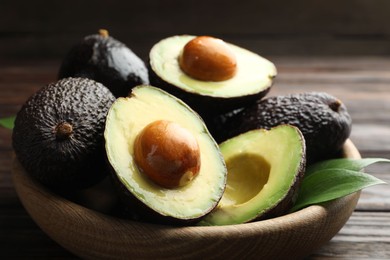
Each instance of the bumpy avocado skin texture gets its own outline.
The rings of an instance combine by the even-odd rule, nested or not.
[[[131,50],[123,43],[110,36],[103,36],[99,34],[95,34],[87,36],[80,42],[71,48],[69,52],[64,58],[58,74],[58,79],[69,77],[84,77],[96,80],[106,86],[116,97],[127,96],[133,87],[142,84],[149,84],[148,71],[143,61]]]
[[[212,114],[212,113],[204,115],[203,119],[209,130],[212,135],[217,142],[217,143],[221,143],[227,139],[227,130],[226,126],[239,114],[246,108],[237,108],[239,109],[234,109],[234,110],[223,113]],[[249,106],[251,103],[247,105]]]
[[[289,124],[298,127],[301,131],[306,141],[307,153],[307,162],[312,163],[316,161],[326,159],[337,156],[345,141],[350,135],[352,124],[352,120],[345,105],[337,98],[327,93],[321,92],[310,92],[280,96],[275,96],[260,100],[255,104],[248,107],[225,124],[225,127],[229,129],[227,135],[223,139],[229,138],[252,129],[261,128],[269,129],[275,126],[283,124]]]
[[[29,98],[18,113],[15,122],[12,138],[12,144],[18,160],[29,174],[45,185],[57,190],[71,190],[85,188],[91,186],[99,181],[106,175],[104,141],[103,135],[106,115],[115,98],[111,92],[101,84],[89,79],[79,78],[66,78],[45,86]],[[65,122],[72,126],[71,134],[60,136],[56,135],[56,127]]]

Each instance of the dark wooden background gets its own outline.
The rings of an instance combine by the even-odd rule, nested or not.
[[[12,0],[0,0],[0,60],[31,59],[60,59],[71,45],[87,34],[95,33],[99,28],[107,28],[114,37],[124,42],[140,56],[145,59],[152,45],[161,38],[176,34],[205,34],[218,36],[264,55],[390,55],[390,1],[384,0],[297,0],[293,1],[277,0],[184,0],[166,0],[162,1],[148,0],[113,1],[39,0],[30,1]]]

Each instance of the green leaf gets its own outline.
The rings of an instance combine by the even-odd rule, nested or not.
[[[0,126],[10,129],[13,129],[14,125],[15,118],[16,118],[15,116],[11,116],[11,117],[4,118],[0,118]]]
[[[369,174],[358,171],[346,169],[338,169],[330,168],[317,171],[304,178],[299,192],[297,200],[294,206],[291,210],[291,212],[298,210],[307,206],[324,202],[345,196],[370,186],[380,184],[384,184],[385,182]]]
[[[306,171],[305,176],[308,176],[315,172],[327,169],[344,169],[354,171],[360,171],[364,168],[372,164],[379,162],[390,162],[390,160],[382,158],[372,158],[354,159],[342,158],[340,159],[335,159],[322,161],[314,164],[308,167]]]

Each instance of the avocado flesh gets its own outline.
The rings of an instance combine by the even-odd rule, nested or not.
[[[108,113],[105,134],[107,157],[115,172],[115,176],[135,198],[148,208],[160,215],[180,220],[192,220],[200,218],[211,211],[222,197],[226,181],[226,167],[218,146],[209,133],[199,116],[180,100],[159,89],[149,86],[143,86],[134,88],[130,98],[118,98]],[[134,140],[146,125],[157,120],[168,120],[179,124],[191,132],[197,139],[201,153],[201,165],[199,174],[195,179],[185,186],[173,189],[163,188],[153,183],[140,172],[134,160]]]
[[[150,52],[150,64],[153,71],[165,81],[187,92],[194,93],[205,96],[229,98],[236,97],[245,96],[258,93],[270,87],[273,79],[277,73],[274,64],[262,57],[254,53],[239,47],[232,44],[228,44],[236,55],[237,61],[237,74],[232,78],[228,80],[218,82],[214,82],[197,80],[185,74],[180,68],[178,58],[182,49],[188,42],[196,37],[191,35],[181,35],[167,38],[154,45]]]
[[[207,216],[200,223],[200,225],[225,225],[238,224],[247,222],[262,218],[272,211],[280,215],[287,211],[292,204],[297,187],[303,176],[305,165],[305,147],[304,140],[300,132],[297,128],[287,125],[282,125],[269,130],[260,129],[250,131],[230,139],[220,144],[220,148],[226,162],[228,173],[227,183],[225,192],[217,207]]]

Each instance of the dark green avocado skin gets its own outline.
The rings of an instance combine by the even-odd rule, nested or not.
[[[270,129],[275,126],[283,124],[289,124],[297,127],[301,130],[306,142],[307,162],[312,163],[316,161],[330,158],[338,155],[346,139],[350,136],[352,125],[352,121],[345,105],[335,97],[323,92],[311,92],[305,93],[268,97],[246,108],[242,111],[228,120],[224,126],[226,135],[220,138],[227,139],[250,130],[260,128]]]
[[[179,219],[169,216],[165,215],[153,210],[144,204],[130,192],[126,186],[120,181],[112,166],[108,163],[110,170],[111,174],[111,179],[116,191],[119,202],[119,210],[118,210],[120,217],[146,223],[150,223],[162,225],[181,226],[186,226],[195,224],[200,219]]]
[[[215,97],[203,95],[186,91],[166,81],[159,76],[152,68],[149,63],[148,69],[151,85],[157,86],[182,100],[198,113],[206,122],[214,119],[215,116],[225,114],[240,108],[254,102],[259,99],[267,95],[271,88],[271,85],[266,88],[262,91],[258,93],[245,95],[236,97]]]
[[[187,104],[200,115],[212,135],[217,142],[224,141],[225,128],[224,130],[225,121],[234,115],[244,107],[255,103],[257,100],[262,98],[267,95],[271,88],[271,85],[259,93],[234,97],[217,97],[207,96],[196,93],[188,92],[164,80],[155,73],[150,65],[148,68],[149,74],[149,78],[152,85],[157,86],[162,89],[184,101]]]
[[[58,74],[58,79],[69,77],[84,77],[92,79],[101,83],[107,87],[116,97],[127,96],[134,86],[145,84],[149,84],[148,72],[145,64],[138,56],[123,43],[110,36],[104,36],[97,34],[87,36],[80,42],[71,48],[69,52],[64,58]]]
[[[86,188],[98,182],[107,174],[105,160],[104,139],[103,135],[107,113],[115,98],[111,92],[101,84],[92,80],[84,78],[65,78],[42,88],[29,98],[17,114],[12,137],[12,144],[17,158],[28,173],[46,186],[60,190],[68,190]],[[55,127],[65,122],[72,126],[72,133],[68,136],[57,136]]]
[[[214,115],[213,114],[205,115],[205,122],[211,134],[218,144],[228,139],[228,137],[234,137],[228,135],[227,127],[226,126],[241,113],[246,108],[242,107],[244,108],[239,108],[231,111]]]

